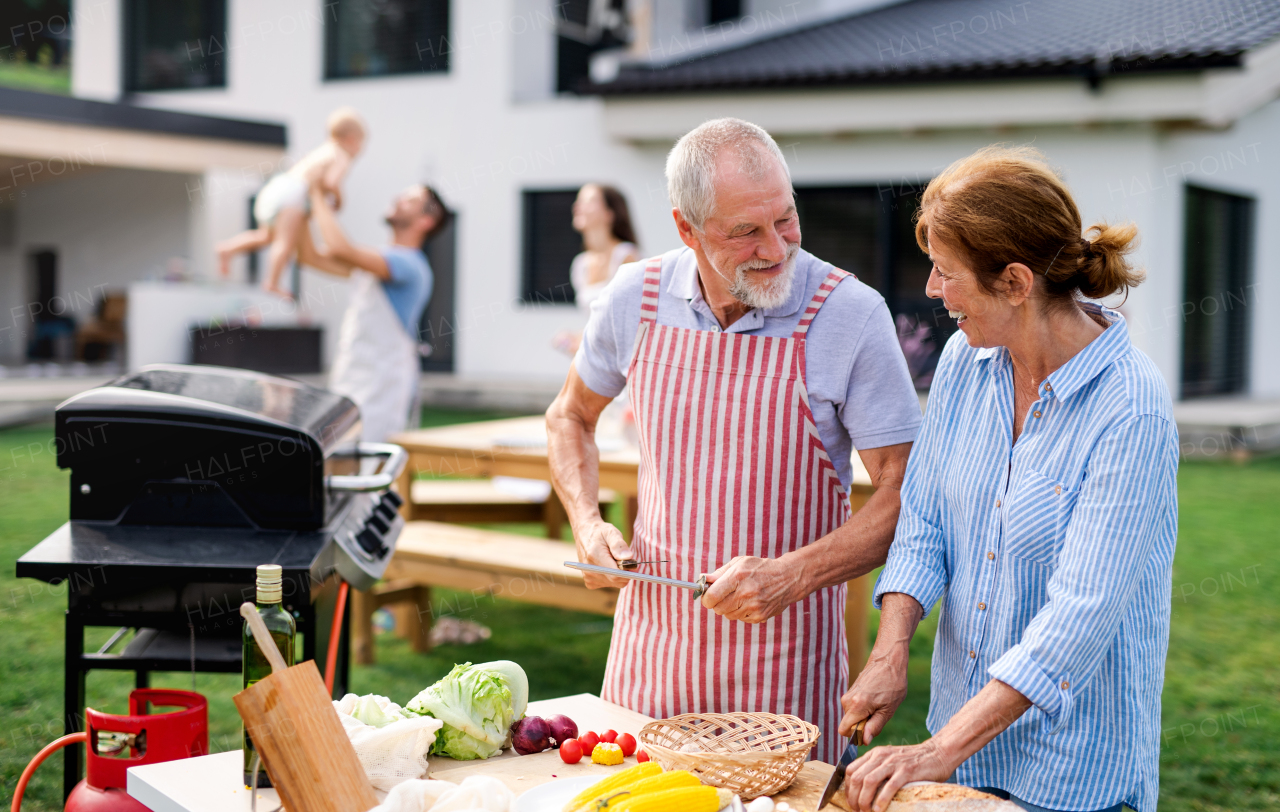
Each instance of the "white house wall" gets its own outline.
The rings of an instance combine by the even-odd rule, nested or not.
[[[628,194],[644,253],[657,253],[679,244],[671,222],[661,167],[673,138],[708,116],[734,114],[759,119],[777,131],[798,184],[901,184],[904,178],[920,181],[980,146],[999,141],[1036,144],[1066,174],[1087,222],[1133,220],[1144,235],[1138,257],[1151,276],[1125,303],[1138,346],[1152,356],[1177,392],[1181,328],[1165,315],[1179,310],[1182,293],[1181,187],[1142,192],[1132,185],[1137,176],[1158,177],[1165,166],[1258,142],[1258,163],[1216,173],[1204,183],[1257,191],[1259,199],[1258,296],[1274,298],[1279,245],[1266,227],[1275,209],[1262,190],[1278,188],[1273,148],[1280,123],[1274,104],[1227,131],[1168,134],[1121,111],[1117,123],[1085,125],[1023,121],[1031,113],[1010,102],[1006,120],[1023,123],[1001,128],[957,124],[955,129],[888,129],[851,135],[843,124],[830,131],[786,113],[797,104],[817,122],[851,119],[865,93],[833,91],[776,94],[771,107],[756,93],[611,101],[551,95],[554,29],[547,21],[547,0],[468,0],[452,4],[450,73],[322,82],[322,6],[319,0],[229,0],[228,89],[143,94],[138,103],[177,110],[279,121],[289,125],[289,160],[296,160],[322,139],[325,116],[340,104],[357,106],[369,122],[370,138],[346,185],[342,222],[354,239],[375,245],[387,239],[380,215],[392,194],[420,179],[435,184],[459,217],[457,264],[457,371],[466,376],[557,379],[569,363],[549,346],[554,332],[581,327],[584,317],[568,306],[529,306],[519,303],[522,253],[521,190],[575,187],[586,181],[612,182]],[[1205,97],[1179,100],[1177,88],[1204,87],[1193,78],[1169,76],[1131,80],[1091,97],[1082,82],[1026,83],[1081,105],[1120,111],[1126,93],[1151,108],[1198,111]],[[264,176],[253,167],[241,167],[241,185],[202,181],[221,190],[204,196],[204,230],[194,229],[199,251],[244,225],[247,198]],[[1280,390],[1280,370],[1258,347],[1277,346],[1277,325],[1254,320],[1253,391],[1262,395]],[[950,89],[949,109],[959,109],[967,93],[1006,95],[1022,83],[986,90],[966,85]],[[343,288],[329,285],[336,314]],[[942,92],[935,88],[893,91],[906,94]]]

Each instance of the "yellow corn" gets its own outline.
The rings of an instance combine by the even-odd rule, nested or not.
[[[595,800],[595,809],[601,812],[612,810],[625,800],[644,794],[679,788],[701,786],[700,780],[690,772],[682,770],[672,770],[645,778],[625,788],[617,790],[611,795],[601,796]]]
[[[623,763],[624,757],[620,746],[614,743],[602,742],[596,745],[593,750],[591,756],[591,761],[594,763],[609,766],[617,765]]]
[[[601,797],[610,795],[639,781],[662,772],[662,766],[655,761],[649,761],[620,771],[590,786],[564,806],[564,812],[578,812],[591,809],[595,806],[592,802]]]
[[[732,802],[732,793],[726,790],[705,786],[683,787],[647,793],[624,800],[610,808],[610,812],[715,812]]]

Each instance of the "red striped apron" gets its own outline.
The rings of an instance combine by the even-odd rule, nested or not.
[[[664,326],[656,322],[661,274],[660,258],[646,263],[639,328],[627,381],[640,441],[639,508],[632,545],[637,560],[670,562],[646,566],[644,571],[688,581],[711,572],[735,556],[780,557],[828,534],[850,518],[847,496],[819,437],[805,387],[805,334],[830,291],[849,274],[833,269],[808,305],[789,339]],[[731,621],[704,608],[684,590],[634,581],[620,592],[602,697],[655,718],[695,712],[765,712],[793,714],[817,725],[823,733],[813,756],[834,764],[844,746],[837,731],[848,671],[844,618],[846,590],[843,584],[817,591],[761,625]]]

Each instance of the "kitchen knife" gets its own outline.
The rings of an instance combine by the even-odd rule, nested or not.
[[[831,776],[823,793],[817,809],[822,809],[828,804],[842,783],[849,766],[858,756],[858,743],[861,739],[867,720],[865,719],[856,724],[849,743],[836,766],[835,770]]]
[[[694,599],[700,598],[709,588],[706,574],[701,574],[696,582],[685,581],[630,571],[583,563],[566,561],[564,566],[588,572],[616,577],[620,577],[692,590]]]

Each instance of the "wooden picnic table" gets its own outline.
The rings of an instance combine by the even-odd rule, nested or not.
[[[412,480],[419,474],[470,478],[504,476],[551,481],[545,418],[540,415],[461,424],[402,432],[389,439],[409,451],[409,461],[402,474],[397,490],[407,498]],[[609,421],[602,421],[596,438],[600,453],[599,470],[600,487],[614,490],[624,497],[625,512],[624,533],[628,539],[635,519],[638,493],[638,476],[641,458],[639,448],[618,432],[611,431]],[[846,608],[846,632],[852,681],[866,661],[870,594],[870,575],[848,582],[848,598]],[[850,459],[854,470],[849,503],[854,512],[860,509],[874,491],[870,477],[855,451]],[[553,489],[550,499],[559,501]]]

